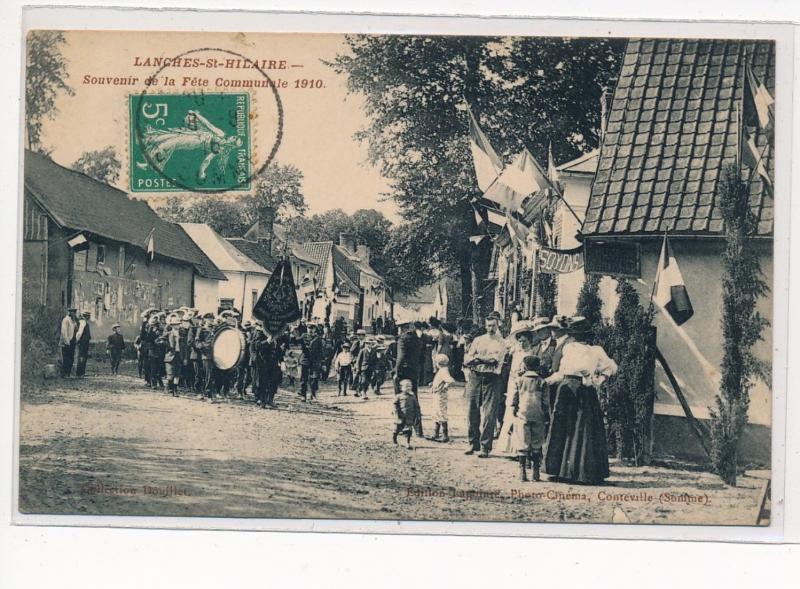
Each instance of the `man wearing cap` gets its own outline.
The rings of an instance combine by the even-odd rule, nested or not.
[[[322,364],[323,348],[321,339],[317,332],[316,326],[311,325],[307,334],[303,337],[301,367],[301,388],[300,393],[304,400],[309,400],[308,394],[310,390],[310,398],[315,400],[319,384],[319,377]]]
[[[120,324],[116,323],[112,326],[112,334],[109,335],[107,341],[106,353],[109,355],[112,375],[118,375],[119,367],[121,361],[121,357],[125,346],[124,338],[120,329]]]
[[[166,347],[164,359],[165,372],[168,392],[173,396],[178,396],[178,386],[182,361],[180,351],[181,346],[179,329],[180,325],[180,318],[175,314],[171,314],[167,321],[165,343]]]
[[[69,308],[61,323],[59,339],[59,345],[61,352],[61,377],[67,377],[71,375],[72,367],[74,361],[75,343],[76,343],[75,336],[77,327],[76,308]]]
[[[76,376],[81,377],[85,376],[86,367],[91,339],[91,331],[89,325],[90,312],[84,312],[79,320],[75,336],[77,353]]]
[[[358,373],[358,389],[355,394],[356,397],[362,396],[366,401],[368,398],[368,390],[372,382],[376,361],[376,357],[374,345],[374,340],[371,338],[366,338],[356,359],[356,369]]]
[[[490,314],[485,321],[486,333],[478,337],[473,341],[465,355],[464,365],[472,371],[467,387],[468,409],[468,436],[471,448],[464,453],[470,455],[480,450],[479,458],[487,458],[491,452],[501,392],[503,362],[507,351],[507,346],[499,331],[499,322],[496,314]]]
[[[191,338],[192,326],[190,309],[186,308],[180,314],[180,323],[178,330],[180,353],[179,376],[179,385],[190,390],[193,381],[191,373],[192,369],[192,363],[190,359]]]
[[[373,374],[372,386],[376,395],[380,395],[380,389],[385,381],[387,374],[391,371],[392,361],[383,335],[377,335],[377,345],[375,349],[375,364]]]

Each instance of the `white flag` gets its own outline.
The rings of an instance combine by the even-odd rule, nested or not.
[[[497,203],[503,208],[510,211],[517,211],[526,197],[543,189],[552,187],[546,175],[527,149],[516,155],[511,164],[503,170],[492,185],[486,190],[484,197]]]
[[[155,228],[153,228],[149,234],[146,240],[146,249],[147,253],[150,257],[151,262],[154,258],[155,252],[154,238],[154,234]]]

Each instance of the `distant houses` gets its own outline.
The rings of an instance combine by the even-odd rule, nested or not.
[[[328,320],[332,323],[341,316],[350,326],[370,327],[373,320],[380,318],[382,322],[391,316],[391,295],[385,281],[370,265],[370,252],[367,246],[355,244],[354,238],[347,234],[341,234],[337,244],[332,241],[310,242],[300,244],[300,248],[318,265],[314,278],[315,292],[314,296],[306,300],[304,311],[306,319]]]
[[[144,202],[131,199],[123,192],[58,164],[41,154],[26,150],[24,166],[23,267],[22,303],[25,309],[41,309],[61,314],[69,307],[91,313],[91,323],[105,331],[114,323],[120,323],[126,337],[133,337],[139,327],[141,311],[149,307],[198,306],[198,285],[212,289],[227,278],[180,226],[163,220]]]
[[[223,309],[238,309],[242,314],[242,319],[246,321],[253,320],[252,311],[272,272],[246,255],[207,224],[193,223],[181,223],[180,225],[198,246],[226,276],[227,280],[206,288],[196,285],[196,299],[201,312],[217,312]]]
[[[442,278],[429,285],[424,286],[409,294],[400,294],[395,297],[394,304],[394,319],[399,324],[414,321],[428,321],[433,317],[441,321],[454,323],[461,317],[460,298],[458,294],[458,286],[452,278]]]
[[[91,323],[105,331],[118,322],[127,337],[133,338],[139,328],[141,311],[151,307],[161,308],[194,307],[205,313],[234,307],[242,312],[244,320],[252,320],[252,309],[281,256],[289,256],[303,317],[308,321],[345,319],[350,326],[369,326],[373,320],[391,317],[391,295],[384,280],[370,264],[370,250],[344,234],[339,242],[294,243],[269,211],[242,237],[225,238],[204,223],[172,223],[164,220],[145,202],[129,198],[125,192],[57,164],[44,155],[27,150],[25,160],[23,239],[23,304],[26,309],[46,308],[58,316],[71,307],[91,314]]]

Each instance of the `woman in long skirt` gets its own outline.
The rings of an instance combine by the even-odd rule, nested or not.
[[[548,384],[556,386],[555,401],[551,413],[551,422],[544,454],[544,470],[552,479],[581,484],[599,484],[609,476],[608,456],[603,416],[597,394],[597,387],[617,370],[617,364],[607,356],[601,347],[588,345],[582,342],[588,331],[588,325],[582,317],[573,317],[571,321],[570,331],[577,341],[568,343],[564,348],[558,372],[547,379]]]

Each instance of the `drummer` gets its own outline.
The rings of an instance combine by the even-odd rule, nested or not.
[[[212,388],[217,395],[222,394],[226,400],[229,399],[229,393],[235,377],[235,369],[221,369],[212,363]],[[214,332],[214,336],[220,330],[228,326],[238,328],[238,313],[234,310],[223,310],[215,321]]]

